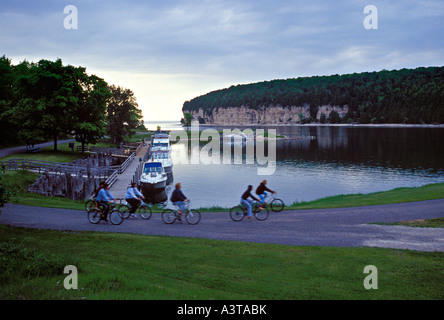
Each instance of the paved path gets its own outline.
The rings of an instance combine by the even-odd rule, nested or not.
[[[54,209],[7,204],[0,215],[0,224],[43,229],[132,233],[139,234],[206,238],[213,239],[291,245],[349,247],[379,247],[444,252],[444,228],[418,228],[369,224],[375,222],[394,222],[402,220],[408,220],[444,217],[444,199],[398,204],[339,209],[285,211],[280,213],[270,213],[270,218],[264,222],[252,221],[232,222],[227,213],[202,213],[202,221],[196,226],[177,223],[169,226],[163,223],[159,214],[153,214],[152,218],[146,221],[139,218],[130,218],[117,227],[106,222],[95,225],[88,222],[85,211],[58,209]]]
[[[17,146],[19,147],[14,147],[1,150],[0,151],[0,158],[3,157],[13,154],[25,152],[27,150],[26,146]],[[40,148],[42,148],[54,145],[54,141],[50,141],[48,142],[43,143],[39,144],[36,144],[35,147]],[[75,142],[75,139],[69,139],[67,140],[58,140],[58,145],[61,144],[71,142]]]

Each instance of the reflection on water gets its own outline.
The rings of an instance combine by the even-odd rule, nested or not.
[[[273,175],[261,176],[257,174],[257,162],[246,162],[236,165],[233,160],[230,164],[213,164],[209,165],[180,163],[179,158],[188,153],[201,150],[186,149],[184,145],[173,145],[174,178],[175,182],[181,182],[184,193],[192,199],[195,206],[208,206],[217,205],[228,207],[236,204],[244,191],[250,183],[255,187],[265,178],[270,188],[277,191],[279,196],[287,203],[298,201],[308,201],[339,194],[364,193],[389,190],[400,187],[411,187],[444,181],[444,128],[384,128],[309,126],[283,126],[270,128],[276,129],[278,134],[288,137],[276,142],[276,169]]]

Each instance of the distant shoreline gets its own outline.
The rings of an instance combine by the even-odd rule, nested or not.
[[[212,127],[231,127],[235,126],[250,127],[254,126],[259,127],[270,127],[274,126],[277,127],[296,126],[305,127],[303,126],[312,127],[360,127],[391,128],[444,128],[444,124],[392,124],[388,123],[384,124],[330,124],[310,123],[305,124],[199,124],[199,126]]]

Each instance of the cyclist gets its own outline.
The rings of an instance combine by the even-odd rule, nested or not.
[[[261,198],[260,203],[261,207],[263,206],[265,199],[267,195],[267,191],[272,193],[274,194],[277,192],[270,190],[267,186],[266,188],[267,180],[263,180],[257,188],[256,190],[256,194]]]
[[[97,197],[99,192],[103,187],[105,183],[105,181],[101,181],[103,182],[100,182],[99,186],[94,192],[94,197],[93,195],[94,201],[95,208],[98,208],[98,204]]]
[[[133,182],[128,186],[127,191],[125,196],[125,200],[130,204],[131,208],[129,213],[133,215],[138,207],[140,206],[141,202],[141,198],[143,199],[145,198],[142,193],[138,190],[137,185],[137,183]]]
[[[251,207],[252,201],[252,200],[248,198],[250,197],[258,202],[260,200],[256,198],[251,194],[253,187],[252,185],[249,185],[246,191],[245,191],[241,197],[240,202],[246,206],[248,211],[247,216],[248,219],[252,219],[252,205]]]
[[[176,182],[175,189],[172,194],[170,199],[173,204],[179,206],[179,215],[180,213],[181,215],[185,208],[185,203],[189,201],[189,199],[185,196],[181,190],[181,184]]]
[[[99,191],[96,200],[97,201],[99,205],[103,205],[104,209],[102,214],[102,218],[106,221],[108,221],[107,217],[110,209],[109,204],[112,201],[117,201],[114,197],[109,191],[109,185],[106,183],[104,183],[102,188]]]

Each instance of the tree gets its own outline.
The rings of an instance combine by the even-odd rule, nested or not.
[[[93,144],[97,143],[98,139],[102,137],[106,134],[106,113],[107,103],[111,96],[107,83],[102,79],[93,75],[88,77],[85,73],[82,79],[83,94],[82,98],[79,102],[75,117],[73,131],[76,141],[80,142],[82,146],[82,154],[84,151],[85,144]]]
[[[11,61],[4,56],[0,57],[0,145],[4,145],[11,142],[16,140],[15,128],[9,116],[8,112],[12,107],[14,98],[13,85],[15,81],[15,75],[13,70],[13,66],[11,65]]]
[[[189,130],[190,126],[191,128],[191,123],[193,118],[192,114],[188,112],[185,112],[184,115],[184,117],[181,122],[182,122],[183,126],[187,128]]]
[[[27,64],[23,67],[28,68],[28,72],[23,72],[18,77],[18,101],[13,110],[15,120],[20,129],[21,135],[28,139],[35,137],[34,134],[38,132],[45,138],[52,138],[54,142],[54,150],[57,151],[57,141],[60,134],[66,134],[71,132],[75,122],[75,115],[78,108],[78,104],[83,94],[83,90],[81,84],[81,80],[85,73],[85,69],[80,67],[78,68],[71,66],[63,66],[61,59],[59,59],[54,62],[46,60],[41,60],[36,64]]]
[[[107,108],[108,133],[113,144],[118,144],[123,141],[125,135],[132,136],[132,130],[136,128],[142,124],[142,115],[135,98],[134,93],[129,89],[119,87],[113,85],[109,87],[111,95]]]
[[[336,123],[340,123],[341,121],[339,114],[334,109],[330,114],[328,118],[328,122],[334,124]]]
[[[11,189],[11,187],[3,181],[3,173],[0,172],[0,208],[1,208],[5,205],[4,204],[8,202],[13,195],[14,193]],[[1,213],[1,209],[0,210]]]

